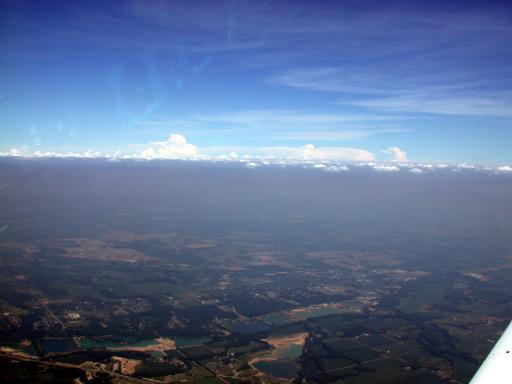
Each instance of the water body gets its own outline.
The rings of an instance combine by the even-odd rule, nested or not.
[[[241,334],[249,334],[256,333],[269,330],[270,328],[269,326],[261,321],[257,320],[258,321],[253,321],[243,322],[237,323],[230,326],[230,330],[233,332]]]
[[[292,344],[285,346],[279,346],[267,356],[273,359],[259,361],[254,363],[254,367],[263,372],[271,375],[277,377],[289,379],[293,379],[297,377],[299,367],[296,361],[302,354],[303,348],[303,344]]]
[[[42,339],[39,341],[43,350],[45,354],[52,353],[62,353],[75,351],[77,348],[75,343],[72,338],[62,339],[54,339],[48,338],[50,339]]]
[[[279,359],[281,360],[264,361],[260,361],[253,364],[257,369],[273,376],[282,378],[293,379],[297,377],[299,367],[294,361],[285,359]]]
[[[196,345],[204,344],[210,341],[211,341],[211,339],[206,337],[188,337],[184,336],[186,337],[178,337],[172,338],[175,342],[176,343],[176,347],[185,347],[189,346]]]
[[[150,356],[155,359],[157,359],[157,360],[165,357],[167,355],[162,351],[152,351],[151,353],[150,351]]]
[[[303,345],[302,345],[293,344],[286,347],[280,348],[279,353],[279,355],[285,357],[289,359],[295,359],[299,358],[302,354],[303,349]]]
[[[291,320],[285,316],[279,313],[272,313],[261,316],[261,319],[273,325],[282,325],[293,322]]]
[[[156,344],[156,341],[152,339],[139,340],[131,339],[118,340],[116,339],[96,339],[84,338],[80,340],[80,349],[102,349],[113,348],[136,347],[144,347]]]

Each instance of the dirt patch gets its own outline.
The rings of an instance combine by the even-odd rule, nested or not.
[[[167,338],[158,338],[154,340],[157,342],[157,343],[146,346],[140,347],[136,347],[130,346],[122,347],[108,348],[109,350],[116,351],[129,351],[127,350],[133,351],[146,352],[159,351],[163,351],[175,348],[175,344],[174,340]]]
[[[209,248],[216,247],[216,243],[212,240],[211,240],[205,239],[207,240],[202,240],[192,244],[186,245],[186,248],[193,249],[205,249]]]
[[[308,335],[308,332],[303,332],[295,334],[281,336],[271,337],[263,340],[270,344],[275,348],[283,347],[287,347],[291,345],[298,345],[303,346]]]
[[[308,336],[308,332],[302,332],[288,335],[277,336],[264,339],[262,340],[271,345],[273,349],[269,352],[267,351],[258,354],[250,361],[251,365],[260,361],[271,361],[286,358],[286,352],[289,348],[294,346],[299,347],[302,349]]]
[[[75,240],[76,246],[69,247],[65,249],[65,256],[71,258],[89,259],[93,260],[114,261],[129,262],[131,263],[150,260],[151,258],[144,254],[135,250],[128,248],[115,248],[105,242],[97,240]]]
[[[118,371],[123,374],[128,375],[132,375],[136,372],[136,367],[142,363],[143,362],[139,360],[123,358],[124,357],[113,356],[112,359],[113,363],[113,367],[117,368],[116,371]]]

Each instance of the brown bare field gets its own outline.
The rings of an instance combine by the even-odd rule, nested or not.
[[[187,245],[186,244],[186,248],[193,249],[204,249],[216,247],[217,245],[214,240],[204,239],[206,240],[201,240],[197,242]]]
[[[136,351],[143,352],[162,351],[172,349],[176,347],[174,340],[167,338],[158,338],[154,340],[158,343],[150,345],[141,347],[129,347],[131,346],[122,347],[108,348],[109,350],[116,351]]]
[[[134,262],[147,261],[151,259],[149,256],[135,250],[127,248],[117,248],[111,247],[108,243],[98,240],[93,240],[84,239],[75,241],[76,246],[65,248],[65,257],[85,259],[109,261]]]
[[[107,241],[114,241],[126,243],[134,241],[147,240],[151,240],[172,241],[176,239],[178,235],[175,233],[134,233],[126,231],[114,229],[105,226],[106,234],[101,238]]]
[[[292,335],[277,336],[264,339],[263,340],[270,344],[275,348],[287,347],[291,345],[298,345],[303,346],[308,335],[308,332],[300,332],[302,333],[290,334]]]
[[[327,251],[319,251],[317,252],[310,252],[306,255],[313,259],[318,259],[327,264],[334,267],[342,266],[353,270],[361,269],[364,265],[365,268],[372,267],[395,267],[403,263],[391,255],[382,253],[362,252],[349,252]]]
[[[128,375],[132,375],[135,373],[136,367],[142,363],[142,361],[140,360],[131,359],[115,356],[111,357],[114,361],[118,361],[121,365],[121,373],[124,374]]]

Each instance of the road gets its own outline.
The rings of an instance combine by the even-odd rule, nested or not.
[[[35,357],[14,353],[0,352],[0,357],[7,358],[13,360],[30,362],[34,362],[38,364],[62,368],[74,369],[78,369],[83,371],[88,372],[94,375],[100,373],[105,373],[112,377],[122,379],[132,383],[147,384],[161,384],[161,382],[155,380],[144,378],[138,378],[125,375],[107,370],[103,368],[91,368],[73,364],[60,362],[43,361]]]

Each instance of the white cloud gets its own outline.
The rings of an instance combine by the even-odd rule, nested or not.
[[[8,151],[4,152],[0,152],[0,156],[6,156],[15,157],[22,156],[22,151],[17,148],[12,148]]]
[[[241,159],[245,158],[252,160],[256,159],[265,160],[293,162],[301,162],[344,161],[373,161],[375,157],[373,153],[363,149],[347,147],[317,147],[311,143],[300,147],[282,146],[250,147],[218,147],[202,148],[202,154],[211,158],[217,159],[227,153],[234,151],[238,154],[242,154]]]
[[[406,152],[397,147],[389,147],[385,152],[390,154],[393,156],[393,160],[399,162],[403,162],[407,161],[406,154]]]
[[[89,150],[83,154],[83,157],[88,158],[95,158],[102,157],[102,156],[101,152],[97,151],[95,151]]]
[[[320,160],[365,161],[373,161],[374,157],[373,153],[363,149],[340,147],[329,147],[317,148],[312,144],[308,144],[298,148],[290,148],[286,151],[296,158],[307,160]]]
[[[289,147],[275,147],[274,151],[278,152],[281,150],[283,154],[295,159],[308,160],[327,160],[350,161],[373,161],[376,157],[370,152],[363,149],[339,147],[329,147],[317,148],[312,144],[308,144],[297,148]]]
[[[141,157],[147,159],[191,159],[199,157],[199,151],[197,147],[191,144],[189,144],[184,136],[179,134],[171,134],[168,139],[169,140],[158,142],[154,142],[148,147],[141,152]]]
[[[498,166],[496,170],[499,172],[512,172],[512,167],[510,166],[500,166],[499,168]]]
[[[348,167],[344,165],[333,165],[325,168],[325,171],[332,172],[336,172],[349,171],[349,167]]]
[[[473,170],[478,169],[475,165],[471,164],[470,164],[462,163],[464,164],[460,164],[456,165],[457,170],[458,169]]]
[[[422,169],[418,168],[413,168],[408,171],[412,173],[420,174],[424,172]]]
[[[394,165],[376,164],[371,166],[373,170],[381,172],[395,172],[400,171],[400,168]]]
[[[227,159],[234,160],[239,158],[237,157],[239,157],[237,153],[233,151],[232,151],[227,155],[225,155],[225,158]]]

